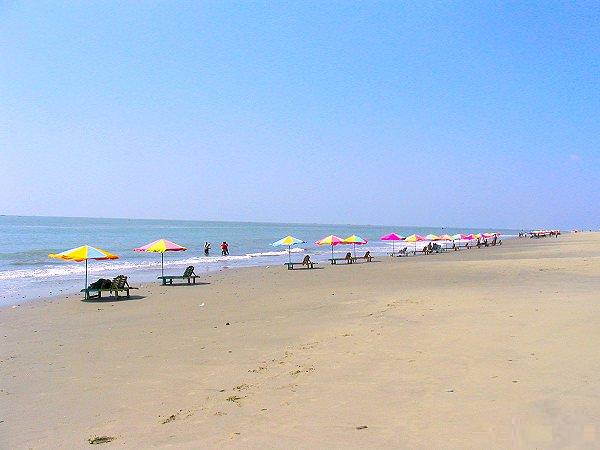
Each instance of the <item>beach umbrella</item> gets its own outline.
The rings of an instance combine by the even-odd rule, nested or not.
[[[393,248],[392,253],[396,252],[395,251],[395,241],[399,241],[404,240],[404,237],[396,234],[397,233],[391,233],[389,234],[381,237],[380,240],[385,241],[392,241]]]
[[[333,260],[333,247],[336,245],[343,244],[343,240],[337,236],[333,235],[330,235],[320,240],[315,242],[315,244],[320,246],[323,245],[329,245],[331,246],[331,250],[332,258]]]
[[[289,261],[291,264],[291,246],[296,244],[300,244],[306,242],[291,236],[289,235],[271,244],[273,246],[288,246],[288,251]]]
[[[346,244],[353,244],[353,248],[354,256],[356,259],[355,249],[356,245],[363,245],[367,243],[368,241],[356,235],[351,235],[344,239],[343,238],[343,243]]]
[[[455,239],[456,240],[461,240],[464,235],[460,234],[455,234],[451,236],[451,238],[454,244]]]
[[[184,251],[188,249],[165,239],[160,239],[155,241],[138,248],[133,249],[133,251],[138,252],[155,252],[161,254],[161,276],[164,277],[164,253],[168,251]]]
[[[412,242],[414,243],[415,251],[415,255],[416,253],[416,242],[423,241],[426,239],[422,236],[417,234],[412,234],[404,239],[405,242]]]
[[[101,260],[118,259],[118,256],[109,253],[104,250],[88,245],[84,245],[79,247],[56,254],[49,254],[49,258],[59,259],[78,262],[85,261],[85,284],[84,289],[87,289],[88,285],[88,259]],[[88,294],[85,290],[85,297],[88,298]]]
[[[444,241],[452,241],[452,236],[451,236],[447,234],[444,234],[439,236],[439,240]],[[444,243],[444,249],[447,249],[447,243]]]
[[[431,241],[435,241],[440,240],[440,237],[434,234],[429,234],[425,236],[425,239]]]

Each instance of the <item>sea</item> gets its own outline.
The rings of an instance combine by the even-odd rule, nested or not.
[[[128,276],[130,283],[157,281],[161,268],[160,253],[133,253],[133,249],[163,237],[185,247],[188,251],[164,253],[165,274],[180,274],[188,265],[193,265],[197,275],[242,267],[283,265],[288,259],[288,247],[272,247],[272,243],[287,235],[291,235],[307,242],[292,248],[292,261],[300,261],[306,253],[315,261],[325,261],[331,256],[331,247],[318,247],[314,242],[332,233],[342,238],[355,234],[368,241],[367,245],[357,246],[357,254],[369,250],[374,256],[389,254],[394,244],[397,250],[400,244],[378,240],[381,236],[393,232],[406,236],[414,233],[423,235],[489,232],[500,232],[504,238],[515,237],[519,230],[505,229],[454,228],[363,225],[345,225],[167,220],[83,218],[60,217],[0,216],[0,306],[17,305],[21,302],[78,292],[84,287],[85,263],[62,261],[48,258],[48,253],[57,253],[86,244],[100,248],[119,256],[118,260],[88,261],[88,281],[92,282],[99,278],[112,278],[121,274]],[[341,255],[353,250],[352,246],[334,246],[334,255]],[[228,241],[230,255],[222,256],[219,246],[222,241]],[[204,242],[210,242],[212,247],[209,256],[204,256]]]

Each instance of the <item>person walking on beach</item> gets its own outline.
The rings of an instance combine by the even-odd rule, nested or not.
[[[209,242],[205,242],[204,247],[204,253],[206,257],[207,255],[208,257],[211,246]]]
[[[225,256],[229,255],[228,246],[227,242],[226,241],[222,241],[224,242],[221,244],[222,255]]]

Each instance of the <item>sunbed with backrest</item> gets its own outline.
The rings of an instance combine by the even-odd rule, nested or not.
[[[394,256],[398,257],[407,256],[407,247],[403,247],[402,249],[396,252],[391,253],[390,256]]]
[[[168,279],[168,284],[172,285],[174,280],[187,280],[187,283],[193,282],[193,284],[196,284],[196,278],[200,278],[194,273],[194,266],[188,266],[184,271],[183,275],[179,276],[175,275],[163,276],[158,277],[158,279],[162,280],[162,285],[166,285]]]
[[[102,292],[108,292],[116,297],[119,297],[119,292],[125,292],[127,298],[131,297],[129,291],[133,289],[139,289],[136,287],[130,287],[127,281],[127,277],[123,275],[119,275],[112,280],[110,286],[106,287],[89,287],[80,291],[84,292],[87,298],[101,298]]]
[[[288,270],[292,270],[295,269],[295,266],[299,266],[302,268],[311,269],[315,268],[313,267],[318,264],[311,261],[309,255],[306,255],[303,260],[302,262],[287,262],[283,264],[287,266]]]
[[[353,260],[355,262],[358,260],[363,260],[366,262],[372,262],[373,258],[370,253],[370,251],[367,251],[364,256],[354,257]]]
[[[339,262],[344,262],[348,264],[352,264],[354,261],[350,252],[348,252],[345,256],[344,258],[330,258],[329,261],[330,261],[332,265],[336,265]]]

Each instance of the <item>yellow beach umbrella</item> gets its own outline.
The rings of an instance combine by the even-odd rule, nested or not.
[[[356,257],[356,255],[355,251],[356,245],[362,245],[367,244],[368,241],[359,236],[355,235],[351,235],[342,240],[344,245],[345,244],[353,244],[353,249],[354,257]]]
[[[87,290],[88,284],[88,265],[87,261],[90,259],[101,260],[118,259],[118,256],[111,254],[104,250],[88,245],[85,245],[56,254],[48,254],[49,258],[58,259],[69,261],[74,261],[78,262],[85,261],[85,297],[88,298],[88,294]]]
[[[417,234],[412,234],[404,239],[405,242],[410,242],[414,243],[414,254],[416,257],[416,242],[423,241],[426,239],[422,236]]]

